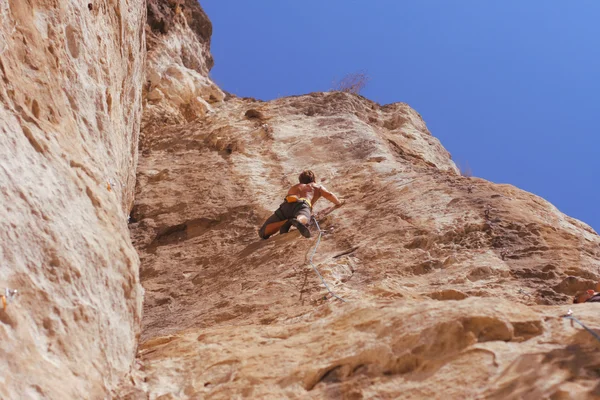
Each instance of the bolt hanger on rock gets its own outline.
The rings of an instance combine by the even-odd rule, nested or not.
[[[570,308],[567,313],[567,314],[560,316],[563,318],[572,320],[571,321],[571,326],[573,326],[573,322],[575,322],[581,326],[597,340],[600,341],[600,335],[593,330],[588,327],[573,315],[573,312]]]

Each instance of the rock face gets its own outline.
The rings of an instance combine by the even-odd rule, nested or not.
[[[316,93],[266,102],[236,98],[205,100],[216,90],[211,84],[195,86],[203,105],[199,111],[183,110],[179,101],[168,96],[149,100],[145,110],[132,236],[141,258],[140,278],[146,288],[138,390],[152,398],[351,398],[586,398],[600,395],[598,343],[589,333],[559,317],[572,307],[577,318],[595,328],[594,304],[569,305],[574,292],[593,287],[600,278],[600,237],[588,226],[565,215],[543,199],[508,185],[497,185],[481,179],[460,176],[446,149],[430,134],[419,114],[403,103],[380,106],[360,96],[343,93]],[[314,210],[324,236],[315,254],[316,237],[304,240],[296,230],[262,241],[256,233],[262,223],[277,207],[301,170],[311,167],[323,184],[348,202],[334,210],[322,199]],[[157,37],[156,49],[192,40],[208,48],[182,19]],[[332,299],[310,265],[310,257],[331,288],[347,302]],[[172,57],[173,68],[205,75],[203,69],[183,69],[183,58]],[[162,75],[162,94],[180,90]]]
[[[519,398],[545,399],[550,398],[596,398],[600,389],[596,372],[600,358],[597,343],[588,333],[571,328],[556,316],[560,308],[532,308],[502,300],[476,299],[447,302],[381,300],[354,302],[343,306],[322,305],[296,318],[269,324],[252,324],[237,328],[230,326],[190,330],[148,341],[140,347],[151,389],[150,399],[169,392],[164,398],[261,398],[370,399],[475,398],[496,399]],[[578,313],[582,319],[594,320],[597,311],[588,308]]]
[[[594,304],[568,305],[575,292],[593,288],[600,278],[600,237],[586,225],[563,214],[545,200],[511,186],[460,176],[446,149],[430,134],[419,114],[404,103],[382,106],[347,92],[317,93],[265,102],[226,95],[209,79],[211,23],[195,0],[102,1],[11,1],[0,4],[0,286],[20,291],[0,313],[0,399],[125,398],[129,399],[266,398],[599,398],[599,344],[590,333],[560,317],[572,306],[578,320],[596,329]],[[295,231],[265,241],[258,239],[257,228],[275,210],[301,170],[311,167],[321,182],[347,202],[336,210],[321,200],[313,209],[323,237],[306,240]],[[140,346],[137,351],[142,296],[140,278],[146,290]],[[314,270],[318,270],[342,301],[331,297]],[[127,229],[129,214],[132,239],[142,261],[140,266]],[[141,155],[135,183],[139,126]]]
[[[196,0],[177,1],[149,0],[148,5],[148,23],[147,27],[148,51],[146,66],[146,83],[144,87],[145,105],[144,124],[153,126],[180,123],[193,120],[203,116],[212,110],[211,105],[224,99],[224,94],[207,76],[213,65],[209,41],[212,30],[212,25]]]
[[[133,202],[145,50],[144,34],[145,8],[143,1],[33,1],[8,0],[0,3],[0,287],[18,289],[18,295],[5,310],[0,309],[0,399],[101,398],[118,384],[132,364],[141,313],[141,289],[138,276],[139,259],[131,244],[127,227],[127,217]]]

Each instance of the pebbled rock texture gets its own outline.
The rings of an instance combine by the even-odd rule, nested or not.
[[[145,3],[137,0],[102,0],[78,1],[56,0],[9,0],[0,2],[0,289],[18,289],[18,295],[0,314],[0,399],[83,399],[102,398],[119,384],[132,365],[141,315],[142,290],[138,278],[139,259],[131,244],[126,220],[133,202],[145,50],[144,31]]]

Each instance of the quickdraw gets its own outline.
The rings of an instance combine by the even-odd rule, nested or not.
[[[0,296],[2,303],[3,311],[5,311],[9,303],[13,301],[16,296],[19,290],[6,288],[5,290],[5,294],[1,295]]]

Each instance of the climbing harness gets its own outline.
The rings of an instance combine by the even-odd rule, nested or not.
[[[298,196],[294,195],[289,195],[284,198],[285,203],[298,203],[297,206],[301,203],[305,203],[307,205],[312,209],[312,206],[311,201],[305,198],[299,198]],[[280,207],[273,213],[282,221],[288,219],[282,211]]]
[[[573,314],[572,310],[569,310],[567,314],[563,315],[562,317],[566,319],[569,319],[577,323],[582,327],[589,333],[597,340],[600,341],[600,335],[599,335],[595,332],[589,328],[575,317],[571,314]]]
[[[313,258],[316,252],[321,240],[322,232],[318,223],[314,215],[312,218],[319,232],[318,238],[315,246],[309,259],[309,263],[312,267],[321,280],[323,284],[330,294],[334,297],[342,301],[343,302],[347,302],[345,300],[334,293],[329,287],[320,273],[316,267],[313,263]]]
[[[307,204],[311,209],[312,207],[311,201],[305,198],[299,197],[295,195],[288,195],[287,197],[286,195],[285,201],[288,203],[303,202]]]

